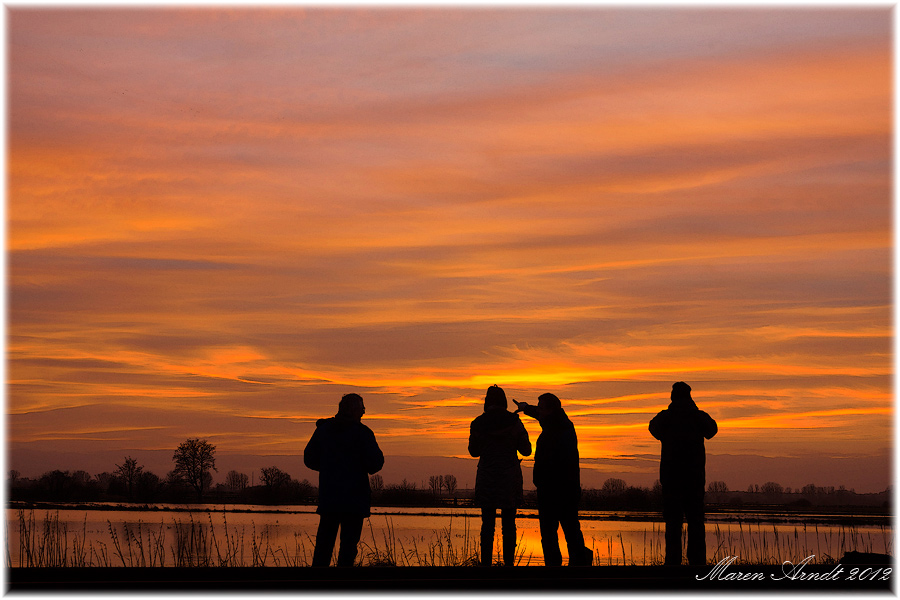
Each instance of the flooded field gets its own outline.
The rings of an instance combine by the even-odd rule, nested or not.
[[[311,562],[318,519],[313,506],[280,507],[239,505],[157,505],[154,510],[52,509],[19,510],[7,508],[8,566],[305,566]],[[893,554],[893,535],[889,519],[846,515],[715,513],[708,516],[706,529],[708,560],[713,563],[726,556],[738,556],[741,562],[778,565],[785,560],[797,561],[815,554],[815,562],[831,562],[850,550]],[[471,564],[478,555],[480,516],[478,509],[444,508],[376,507],[364,524],[359,557],[361,564],[411,566],[453,566]],[[664,557],[664,527],[655,514],[619,512],[581,512],[585,544],[594,550],[594,565],[660,565]],[[517,520],[517,565],[543,565],[536,510],[520,510]],[[499,525],[493,553],[500,547]],[[561,540],[562,555],[567,558],[565,543]]]

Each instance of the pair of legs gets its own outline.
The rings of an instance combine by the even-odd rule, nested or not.
[[[333,551],[339,528],[340,530],[340,543],[337,566],[353,566],[357,553],[357,547],[361,534],[364,516],[358,514],[338,513],[322,513],[320,517],[316,538],[312,567],[326,567],[330,565]]]
[[[541,540],[545,566],[562,566],[562,557],[559,544],[558,530],[561,525],[566,540],[570,566],[591,566],[593,555],[591,550],[585,547],[583,534],[580,527],[577,500],[562,498],[552,491],[543,491],[538,489],[537,494]]]
[[[666,550],[665,565],[680,565],[682,560],[682,521],[687,520],[687,557],[690,565],[706,565],[706,555],[704,494],[702,486],[689,488],[676,486],[663,486],[663,515],[666,525],[665,534]]]
[[[515,557],[516,537],[516,527],[515,523],[516,509],[502,508],[501,513],[501,527],[503,559],[504,566],[513,566]],[[493,540],[495,532],[496,508],[482,508],[481,543],[481,566],[492,566],[492,559]]]

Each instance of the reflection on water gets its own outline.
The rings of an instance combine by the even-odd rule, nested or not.
[[[131,510],[25,510],[23,523],[16,509],[7,509],[9,566],[24,566],[48,533],[46,519],[56,520],[56,546],[62,546],[70,554],[81,553],[81,564],[88,566],[125,566],[148,563],[176,566],[185,552],[207,556],[211,564],[288,566],[310,563],[318,518],[311,506],[276,507],[239,505],[158,505],[159,511]],[[828,515],[813,516],[783,515],[742,515],[720,513],[710,516],[707,525],[708,558],[712,564],[726,556],[738,556],[742,561],[774,564],[815,555],[817,562],[840,558],[845,551],[854,550],[893,554],[891,525],[874,525],[865,520],[843,517],[845,524],[828,523]],[[460,564],[477,556],[481,512],[472,508],[405,508],[376,507],[364,526],[360,556],[365,565],[379,561],[403,565]],[[582,527],[587,545],[594,550],[594,565],[660,564],[664,557],[664,527],[653,514],[583,512]],[[517,516],[518,565],[542,565],[543,561],[536,510],[525,510]],[[562,536],[559,543],[565,560],[568,552]],[[500,549],[499,527],[494,549]]]

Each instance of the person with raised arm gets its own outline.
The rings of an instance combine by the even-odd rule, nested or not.
[[[581,494],[579,456],[577,438],[574,426],[562,407],[560,399],[550,392],[540,395],[537,406],[514,400],[517,410],[538,421],[542,430],[536,443],[533,473],[533,480],[537,493],[540,532],[545,566],[561,566],[562,558],[557,530],[562,527],[569,555],[568,566],[591,566],[593,557],[592,549],[586,548],[578,516],[578,506]]]

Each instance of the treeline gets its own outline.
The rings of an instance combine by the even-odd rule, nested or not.
[[[231,471],[227,476],[239,482],[210,484],[199,499],[193,487],[170,474],[163,478],[146,470],[131,480],[116,472],[105,472],[92,476],[84,471],[49,471],[34,479],[19,476],[15,471],[10,471],[7,483],[9,501],[32,502],[130,502],[146,504],[157,503],[190,503],[195,502],[249,504],[310,504],[316,502],[317,488],[307,480],[296,480],[275,467],[265,468],[273,478],[252,486],[242,482],[247,475]]]
[[[251,486],[247,474],[232,470],[228,472],[223,483],[213,484],[210,480],[199,499],[194,488],[175,472],[170,472],[164,479],[142,468],[131,458],[114,470],[92,476],[84,471],[49,471],[34,479],[22,477],[15,470],[8,472],[8,500],[20,502],[88,502],[183,503],[201,502],[212,503],[280,505],[311,505],[317,502],[317,487],[305,479],[299,481],[276,467],[261,468],[259,483]],[[706,500],[708,508],[731,510],[770,508],[793,510],[820,507],[874,507],[889,511],[891,504],[891,490],[875,494],[860,494],[842,487],[821,487],[810,484],[798,489],[785,488],[774,482],[751,486],[746,490],[729,490],[725,482],[715,481],[708,485]],[[373,504],[377,506],[472,506],[473,489],[458,489],[456,477],[452,475],[431,476],[428,482],[420,485],[405,479],[398,483],[385,483],[377,473],[370,478]],[[622,478],[608,478],[600,489],[583,489],[580,510],[657,512],[662,510],[662,489],[658,482],[652,487],[629,486]],[[524,508],[537,508],[535,491],[525,491]]]
[[[9,470],[8,499],[21,502],[86,502],[119,501],[143,503],[180,503],[195,502],[249,504],[314,504],[317,500],[317,488],[306,479],[299,481],[275,466],[261,468],[260,485],[251,485],[247,474],[232,470],[226,474],[224,483],[213,484],[212,471],[217,471],[215,464],[216,447],[207,440],[187,439],[177,447],[172,457],[174,468],[163,478],[149,471],[129,455],[113,469],[93,476],[85,471],[48,471],[36,479],[23,478],[17,470]],[[734,509],[747,505],[783,506],[796,509],[815,506],[868,505],[890,508],[890,489],[879,494],[859,495],[845,488],[821,487],[810,484],[796,491],[773,482],[750,486],[746,492],[730,491],[724,481],[713,481],[708,485],[707,504],[719,504]],[[421,487],[404,479],[398,484],[385,484],[381,475],[375,474],[370,477],[373,504],[383,506],[468,506],[472,504],[472,490],[459,490],[456,476],[450,474],[429,476],[428,484]],[[628,486],[622,478],[608,478],[600,489],[583,490],[580,506],[581,510],[660,511],[662,506],[662,490],[658,480],[652,488]],[[535,492],[525,493],[525,507],[536,507]]]
[[[205,440],[194,438],[180,443],[172,457],[174,468],[163,478],[149,471],[134,458],[127,456],[115,469],[92,476],[85,471],[48,471],[35,480],[24,478],[15,469],[9,472],[8,488],[10,500],[29,502],[45,501],[54,502],[78,502],[123,501],[143,503],[175,503],[196,502],[263,504],[307,503],[316,501],[317,489],[306,480],[298,481],[274,466],[261,468],[261,485],[250,486],[248,475],[234,471],[228,471],[225,482],[214,485],[211,471],[217,471],[215,464],[216,447]]]
[[[706,495],[706,504],[718,504],[733,508],[739,508],[743,506],[780,506],[795,510],[818,507],[876,507],[887,510],[892,507],[892,487],[877,493],[858,493],[853,489],[848,489],[843,486],[817,486],[811,483],[799,488],[784,487],[776,482],[767,482],[763,484],[750,484],[746,490],[729,490],[726,484],[720,480],[709,483]]]

